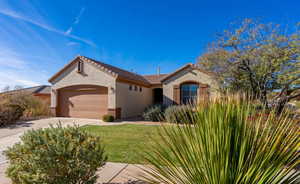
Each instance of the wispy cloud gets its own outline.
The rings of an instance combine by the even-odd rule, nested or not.
[[[74,24],[78,24],[83,13],[84,13],[85,9],[84,7],[82,8],[81,9],[78,15],[75,20]]]
[[[85,9],[86,8],[82,7],[79,13],[70,27],[65,33],[66,35],[70,35],[72,31],[74,26],[80,22],[80,18],[81,18],[85,10]]]
[[[0,14],[16,19],[32,24],[41,28],[48,31],[53,32],[57,34],[71,38],[75,40],[80,41],[94,47],[96,47],[96,46],[93,42],[77,36],[71,34],[67,34],[66,33],[66,32],[56,29],[48,25],[37,21],[33,19],[22,15],[15,12],[11,10],[5,9],[0,9]],[[71,33],[72,30],[70,30],[70,33]]]
[[[44,83],[44,81],[47,81],[48,76],[47,72],[39,71],[38,73],[35,68],[33,68],[30,62],[31,60],[19,54],[13,49],[8,47],[4,47],[0,46],[0,79],[1,77],[0,84],[0,90],[7,85],[11,87],[18,85],[25,87],[27,87],[39,85]]]
[[[3,67],[7,67],[17,69],[21,69],[25,67],[26,63],[18,56],[16,52],[10,50],[4,49],[2,48],[0,52],[0,66]]]
[[[0,90],[7,86],[13,87],[19,85],[19,86],[28,87],[40,85],[41,83],[35,81],[27,78],[27,77],[21,74],[14,71],[4,70],[6,71],[1,71],[0,76],[2,80],[0,82]]]
[[[73,29],[71,26],[65,33],[66,35],[70,35]]]
[[[68,46],[72,46],[79,45],[79,43],[77,42],[68,42],[67,44]]]
[[[29,86],[29,87],[33,86],[37,86],[42,84],[33,81],[25,80],[20,80],[16,79],[15,82],[20,83],[20,84],[25,86],[25,87]]]

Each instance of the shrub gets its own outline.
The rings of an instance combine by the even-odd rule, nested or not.
[[[103,121],[106,122],[113,122],[114,120],[114,116],[110,115],[104,115],[102,118]]]
[[[21,143],[16,144],[4,152],[10,164],[6,171],[7,176],[10,177],[14,184],[26,184],[30,183],[41,184],[80,184],[85,183],[90,184],[95,183],[97,177],[96,172],[98,168],[104,165],[106,161],[106,157],[104,154],[104,150],[100,142],[99,137],[93,136],[81,130],[77,126],[62,128],[60,124],[56,127],[52,127],[44,129],[34,130],[29,131],[21,137]]]
[[[25,101],[25,110],[23,114],[24,117],[41,117],[50,116],[51,114],[50,107],[48,103],[36,97],[32,96],[28,96],[24,99]]]
[[[145,109],[145,111],[143,113],[143,118],[148,121],[158,122],[163,120],[165,118],[163,117],[164,107],[161,105],[152,105]]]
[[[24,110],[24,109],[17,105],[13,105],[5,104],[4,105],[0,105],[0,127],[5,126],[9,124],[13,123],[21,118],[23,114]]]
[[[12,123],[18,120],[22,117],[31,118],[46,116],[50,116],[50,108],[49,104],[34,96],[23,93],[15,93],[17,94],[6,95],[2,95],[1,97],[0,112],[0,126],[4,126]]]
[[[191,106],[183,105],[172,105],[174,106],[170,106],[165,110],[164,117],[165,115],[165,120],[170,123],[192,123],[193,119],[192,118],[194,111],[192,107]]]
[[[182,183],[191,183],[195,184],[202,183],[220,183],[224,184],[243,183],[251,184],[262,183],[270,184],[277,183],[299,183],[300,180],[299,173],[294,169],[296,165],[300,163],[300,153],[298,149],[300,128],[288,114],[284,113],[279,116],[274,112],[268,112],[268,117],[251,119],[248,118],[257,111],[246,102],[234,101],[227,100],[227,102],[221,101],[210,102],[206,107],[198,107],[196,112],[193,115],[193,124],[178,124],[171,126],[161,126],[159,137],[160,141],[155,140],[150,148],[147,149],[146,161],[148,162],[144,171],[143,179],[149,183],[163,183],[167,184]],[[263,110],[259,114],[265,114]]]

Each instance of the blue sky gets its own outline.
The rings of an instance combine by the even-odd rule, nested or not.
[[[184,0],[180,1],[170,0],[74,0],[6,0],[0,0],[0,89],[7,85],[20,85],[25,87],[43,84],[47,84],[47,80],[62,67],[77,55],[84,55],[141,74],[154,74],[159,65],[162,73],[169,73],[188,62],[195,62],[197,57],[203,53],[208,43],[214,40],[216,34],[221,32],[228,27],[231,22],[240,21],[246,18],[259,19],[263,22],[272,22],[292,26],[300,21],[300,0],[200,0],[194,1]]]

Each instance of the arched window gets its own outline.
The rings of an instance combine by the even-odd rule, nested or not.
[[[196,83],[185,83],[180,86],[180,100],[181,104],[193,104],[197,103],[198,95],[198,91],[199,85]]]

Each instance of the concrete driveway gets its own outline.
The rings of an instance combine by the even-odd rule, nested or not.
[[[8,165],[7,161],[2,153],[6,149],[11,146],[20,141],[20,136],[24,134],[27,130],[43,128],[49,127],[49,125],[55,125],[60,122],[64,126],[73,125],[75,124],[80,126],[89,125],[101,125],[103,126],[108,125],[135,124],[146,124],[150,125],[159,123],[143,122],[125,122],[127,121],[120,122],[106,123],[100,120],[89,119],[67,118],[48,118],[46,119],[37,120],[22,122],[20,122],[14,125],[9,126],[11,127],[0,128],[0,184],[11,184],[10,179],[5,176],[5,170]],[[137,176],[142,174],[141,165],[135,165],[123,163],[108,163],[98,171],[99,178],[97,183],[126,184],[141,184],[142,182],[137,181],[136,178]]]
[[[45,128],[50,126],[51,125],[56,125],[56,124],[61,122],[62,126],[73,125],[75,124],[81,126],[91,124],[108,124],[106,123],[105,123],[100,120],[85,119],[67,118],[46,118],[48,119],[44,119],[29,121],[19,122],[15,124],[8,127],[2,128],[0,128],[0,164],[5,162],[5,159],[3,155],[2,156],[2,151],[20,141],[20,136],[25,132],[28,130],[34,129]]]

